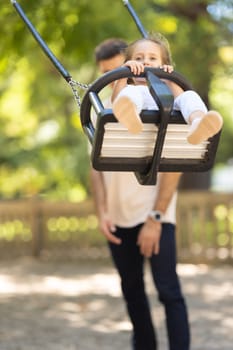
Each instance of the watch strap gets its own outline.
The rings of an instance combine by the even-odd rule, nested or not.
[[[162,212],[161,212],[157,210],[153,210],[149,212],[148,217],[152,219],[153,221],[158,222],[162,222],[162,218],[163,216]]]

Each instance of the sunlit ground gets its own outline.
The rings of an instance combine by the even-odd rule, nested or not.
[[[131,326],[127,318],[121,296],[118,278],[109,262],[72,262],[68,263],[40,262],[29,259],[23,259],[10,262],[1,262],[0,275],[0,350],[37,350],[41,349],[52,350],[93,350],[97,349],[110,350],[131,350],[129,344]],[[228,266],[215,268],[211,268],[205,265],[186,265],[178,265],[178,272],[181,278],[184,293],[187,301],[192,332],[192,350],[232,350],[233,338],[233,268]],[[148,290],[159,340],[160,350],[168,350],[166,338],[163,309],[157,300],[148,270],[146,276]]]

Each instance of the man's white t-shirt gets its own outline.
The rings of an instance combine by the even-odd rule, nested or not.
[[[134,173],[132,172],[102,172],[104,180],[106,191],[108,211],[112,223],[120,227],[132,227],[145,222],[151,210],[153,210],[157,195],[161,174],[158,174],[157,179],[157,184],[152,186],[144,185],[139,184]],[[171,223],[175,224],[176,220],[176,206],[177,194],[175,192],[163,218],[163,222]],[[104,101],[104,106],[107,108],[111,108],[111,104],[110,99]],[[95,126],[96,116],[92,114],[92,121]]]
[[[144,185],[139,184],[134,174],[129,172],[104,172],[103,174],[106,188],[107,198],[108,212],[112,222],[116,225],[122,227],[132,227],[138,224],[145,222],[150,211],[153,210],[161,175],[158,173],[157,184],[152,186]],[[163,218],[163,222],[167,222],[175,224],[176,220],[176,202],[177,196],[176,192],[173,196],[171,201]]]

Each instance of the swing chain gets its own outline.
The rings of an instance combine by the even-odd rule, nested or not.
[[[78,106],[79,109],[81,105],[81,97],[79,92],[78,89],[86,90],[92,85],[88,84],[81,83],[77,81],[76,81],[71,78],[68,82],[71,88],[76,102]]]

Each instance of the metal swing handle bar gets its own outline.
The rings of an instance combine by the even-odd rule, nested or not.
[[[33,25],[27,17],[19,3],[18,4],[16,0],[11,0],[11,2],[22,19],[32,34],[35,39],[48,57],[53,64],[67,82],[69,83],[72,79],[71,75],[69,73],[63,66],[48,47],[42,38]]]
[[[92,144],[94,135],[95,129],[91,119],[91,110],[92,104],[90,96],[94,94],[99,106],[100,110],[104,110],[103,106],[98,95],[99,92],[106,86],[112,82],[118,79],[125,78],[131,78],[136,76],[130,71],[129,67],[120,67],[106,73],[96,80],[89,88],[86,92],[83,98],[80,111],[80,116],[81,122],[83,129]],[[192,87],[188,81],[180,73],[173,71],[172,73],[168,73],[158,68],[146,67],[144,73],[141,73],[140,77],[146,77],[146,72],[151,72],[161,79],[166,79],[175,83],[180,86],[184,90],[192,90]]]
[[[134,9],[128,0],[122,0],[127,9],[132,17],[137,27],[144,38],[148,38],[148,34],[144,27],[143,26],[139,18]]]

